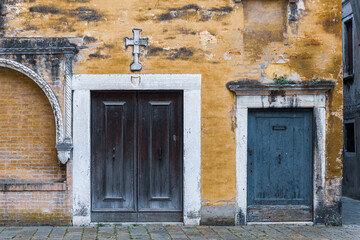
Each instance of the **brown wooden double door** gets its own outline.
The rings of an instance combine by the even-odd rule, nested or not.
[[[182,92],[167,92],[104,91],[100,92],[92,92],[92,129],[91,133],[92,141],[92,156],[91,175],[92,197],[92,212],[91,217],[92,221],[130,222],[173,221],[182,221],[183,217],[182,156]]]

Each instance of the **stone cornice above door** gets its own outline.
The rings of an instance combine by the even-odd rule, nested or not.
[[[44,55],[53,54],[51,55],[62,54],[77,54],[78,50],[75,44],[71,42],[68,38],[0,38],[0,55],[19,55],[17,54],[26,55]]]
[[[226,86],[229,90],[236,93],[236,95],[251,96],[262,96],[279,95],[283,96],[298,95],[316,95],[323,94],[329,91],[334,88],[335,82],[323,80],[314,82],[306,81],[301,82],[278,85],[279,84],[262,84],[255,80],[245,80],[243,81],[232,81],[227,83]]]

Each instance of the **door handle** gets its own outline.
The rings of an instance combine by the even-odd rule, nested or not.
[[[281,164],[281,154],[279,154],[278,157],[278,164]]]
[[[116,157],[115,153],[116,149],[117,148],[113,147],[113,153],[112,157],[113,161],[115,161],[115,157]]]
[[[249,170],[252,175],[253,171],[253,163],[251,160],[249,163],[250,167],[249,165]],[[253,152],[252,153],[252,149],[248,148],[248,155],[249,157],[252,156]]]
[[[159,151],[158,149],[159,155],[159,156],[158,160],[161,161],[162,161],[162,148],[160,147]]]

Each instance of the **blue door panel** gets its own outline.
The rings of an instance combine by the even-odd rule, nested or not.
[[[249,110],[248,135],[248,205],[306,205],[310,206],[312,203],[312,109],[272,109],[270,110]]]

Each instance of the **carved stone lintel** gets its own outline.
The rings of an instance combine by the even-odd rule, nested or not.
[[[324,80],[320,80],[316,82],[304,81],[296,83],[292,83],[280,85],[274,84],[262,84],[255,80],[243,80],[239,81],[232,81],[227,83],[226,86],[229,90],[236,93],[236,95],[257,96],[264,96],[268,95],[273,91],[282,92],[285,94],[289,94],[316,95],[321,93],[325,93],[333,89],[336,83],[332,81]]]
[[[57,144],[56,147],[58,154],[58,158],[60,161],[60,162],[64,164],[71,159],[71,151],[73,147],[73,146],[70,140],[66,140],[65,142]]]

